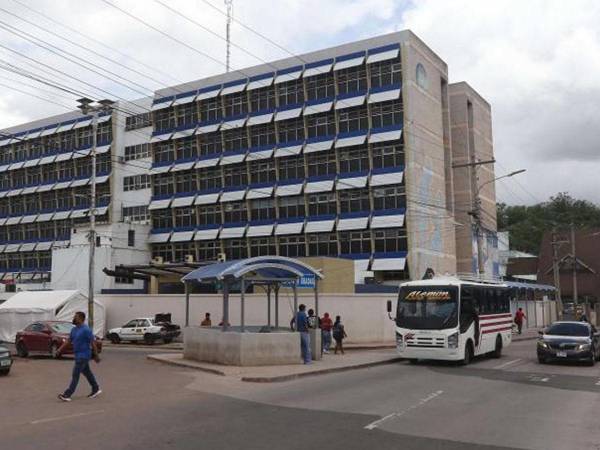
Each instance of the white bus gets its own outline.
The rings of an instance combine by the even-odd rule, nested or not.
[[[433,278],[435,279],[408,282],[401,284],[396,308],[396,340],[398,353],[412,362],[422,359],[457,361],[467,364],[477,355],[490,354],[497,358],[501,356],[502,350],[511,343],[512,325],[512,317],[510,309],[510,288],[504,284],[462,280],[455,278]],[[388,313],[392,312],[392,302],[388,300]]]

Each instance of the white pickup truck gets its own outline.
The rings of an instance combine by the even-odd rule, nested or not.
[[[121,327],[110,329],[107,334],[107,337],[114,345],[124,341],[137,342],[142,342],[151,345],[160,340],[167,344],[173,341],[180,333],[180,327],[167,322],[157,322],[152,318],[137,318],[130,321]]]

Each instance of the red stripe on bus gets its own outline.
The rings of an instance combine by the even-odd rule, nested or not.
[[[481,315],[479,316],[480,320],[482,319],[497,318],[512,317],[512,314],[510,313],[506,313],[508,314],[497,314],[485,315]]]
[[[503,325],[507,325],[512,324],[512,320],[504,320],[502,321],[497,321],[484,323],[480,323],[480,326],[483,327],[498,326]]]
[[[502,327],[504,328],[492,329],[488,329],[484,330],[480,333],[485,334],[496,332],[507,331],[508,331],[512,329],[512,327]]]

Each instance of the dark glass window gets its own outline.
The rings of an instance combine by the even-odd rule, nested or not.
[[[213,205],[207,205],[198,207],[198,225],[202,226],[205,225],[209,225],[218,224],[222,223],[221,208],[221,204],[215,204]]]
[[[250,135],[251,147],[257,147],[261,146],[272,145],[276,143],[275,132],[275,127],[273,123],[266,124],[253,126],[249,128]]]
[[[177,172],[175,175],[175,186],[176,184],[175,192],[179,193],[190,192],[194,192],[197,190],[195,173],[191,171],[187,171],[183,172]]]
[[[305,217],[305,204],[303,196],[295,196],[293,197],[280,197],[278,201],[279,205],[279,218],[286,218]]]
[[[276,255],[276,250],[275,241],[273,237],[262,237],[260,238],[253,238],[249,240],[251,254],[250,255],[251,257],[264,256]]]
[[[248,106],[247,101],[246,92],[241,92],[224,96],[223,101],[225,112],[225,117],[237,116],[240,115],[248,113]]]
[[[331,151],[330,152],[320,153],[311,153],[306,155],[306,159],[308,168],[308,175],[309,177],[322,175],[335,174],[337,173],[336,163],[335,152]]]
[[[217,132],[217,133],[202,134],[200,138],[200,155],[206,155],[218,153],[221,153],[223,148],[221,134]]]
[[[152,212],[152,224],[153,228],[158,229],[169,228],[173,228],[172,210],[168,209],[163,210],[156,210]]]
[[[370,210],[369,192],[368,189],[349,189],[347,190],[342,190],[338,191],[338,194],[340,202],[340,209],[341,213],[357,212]]]
[[[152,244],[152,257],[154,258],[158,257],[162,258],[166,262],[172,262],[172,255],[171,248],[170,244]]]
[[[302,140],[304,139],[304,122],[302,118],[297,118],[278,122],[278,137],[280,143],[291,142]]]
[[[223,132],[224,148],[227,151],[245,149],[248,147],[247,142],[246,128],[239,128],[237,129],[228,130]]]
[[[296,104],[304,102],[304,91],[302,79],[296,80],[279,84],[277,88],[278,89],[279,105],[280,107],[283,106]]]
[[[152,177],[153,181],[153,194],[156,196],[160,196],[173,194],[175,190],[173,180],[173,175],[168,173],[163,174],[158,174]]]
[[[402,208],[406,208],[406,199],[404,186],[399,185],[397,186],[384,187],[373,189],[374,207],[375,210],[382,210]]]
[[[308,242],[308,256],[338,256],[337,239],[335,234],[330,234],[324,233],[322,234],[315,234],[307,236]]]
[[[224,187],[245,186],[248,184],[248,175],[245,163],[237,165],[227,165],[223,167],[224,181]]]
[[[306,250],[305,237],[302,235],[298,236],[280,237],[279,240],[279,255],[282,256],[295,258],[296,257],[302,257],[306,256]]]
[[[339,153],[340,173],[367,171],[369,170],[369,160],[367,147],[352,147],[341,149]]]
[[[400,59],[398,59],[379,62],[377,63],[370,64],[370,69],[371,87],[374,88],[380,87],[392,84],[397,84],[401,82],[401,68]]]
[[[196,243],[198,252],[198,261],[215,261],[218,255],[221,251],[220,242],[218,241],[199,241]]]
[[[222,117],[222,112],[220,99],[218,96],[213,98],[205,99],[200,102],[200,122],[212,122],[220,120]]]
[[[339,235],[341,251],[342,254],[371,253],[371,236],[369,231],[353,231],[349,232],[341,232]]]
[[[176,106],[176,121],[178,127],[188,126],[192,126],[198,122],[198,116],[196,104],[195,102],[191,102]]]
[[[198,171],[198,179],[199,185],[198,187],[200,191],[206,190],[210,190],[222,187],[223,183],[222,181],[221,170],[217,168],[203,168]]]
[[[308,138],[330,136],[336,134],[335,117],[335,113],[324,113],[320,114],[309,115],[306,120],[307,128]]]
[[[151,113],[143,113],[139,114],[133,115],[126,117],[126,122],[125,131],[129,131],[147,127],[152,125],[151,117]]]
[[[154,152],[154,162],[159,163],[173,161],[175,157],[174,141],[169,141],[165,142],[161,142],[154,144],[153,148]]]
[[[279,159],[279,179],[283,180],[296,179],[300,179],[305,177],[304,162],[303,156],[292,156],[288,157]]]
[[[192,207],[185,207],[183,208],[176,208],[173,210],[175,227],[191,227],[196,226],[196,222],[195,209]]]
[[[175,155],[176,159],[192,159],[198,157],[198,152],[197,141],[196,137],[187,137],[189,138],[179,139],[175,140]]]
[[[275,208],[275,204],[274,199],[259,199],[251,201],[250,207],[251,215],[251,220],[274,220],[276,217]]]
[[[339,132],[344,133],[364,130],[368,130],[368,113],[367,108],[363,106],[359,106],[359,107],[344,109],[338,112],[339,122]]]
[[[248,257],[246,241],[241,239],[231,239],[222,241],[223,243],[225,253],[228,260],[239,259],[243,259]]]
[[[154,112],[154,118],[155,128],[157,131],[168,130],[176,127],[176,118],[175,111],[174,107],[169,107],[158,110]]]
[[[249,167],[251,178],[251,183],[261,183],[272,182],[276,181],[275,160],[261,160],[259,161],[250,162]]]
[[[329,73],[321,74],[307,78],[306,83],[307,100],[323,99],[335,96],[335,87],[333,74],[330,71]]]
[[[224,203],[222,206],[224,213],[225,223],[237,222],[245,222],[248,220],[246,204],[245,202],[230,202],[228,203]]]
[[[404,155],[403,146],[400,144],[377,144],[372,147],[373,159],[373,168],[377,168],[396,167],[404,165]]]
[[[390,252],[407,251],[407,242],[405,229],[384,229],[382,230],[374,230],[373,232],[376,252]]]
[[[335,195],[334,193],[322,193],[318,194],[312,194],[308,196],[309,215],[312,216],[335,214],[337,213],[337,207]]]
[[[337,73],[338,93],[341,95],[354,92],[363,91],[367,89],[367,77],[365,64],[360,66],[353,67],[346,69],[338,70]]]
[[[402,124],[403,120],[403,110],[401,101],[397,100],[381,103],[376,103],[371,106],[372,127],[375,128],[385,127],[395,125]]]
[[[270,87],[252,90],[250,92],[250,107],[252,112],[256,112],[275,108],[275,91],[274,87],[270,86]]]

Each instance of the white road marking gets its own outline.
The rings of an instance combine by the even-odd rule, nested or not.
[[[98,410],[96,411],[86,412],[56,417],[41,419],[30,422],[32,425],[39,424],[51,422],[64,420],[69,419],[82,417],[92,415],[100,414],[106,412],[103,410]]]
[[[522,361],[523,360],[519,358],[519,359],[512,360],[497,366],[493,367],[493,369],[502,369],[509,366],[514,364],[520,361]]]
[[[424,405],[430,401],[443,394],[442,390],[438,390],[421,399],[417,403],[412,405],[404,410],[398,412],[392,413],[363,427],[368,430],[372,430],[376,428],[381,424],[386,421],[392,418],[400,417],[411,411]]]
[[[595,385],[600,386],[600,381],[597,381],[595,384]]]
[[[540,375],[529,375],[528,377],[530,382],[547,382],[551,379],[548,377],[544,377]]]

